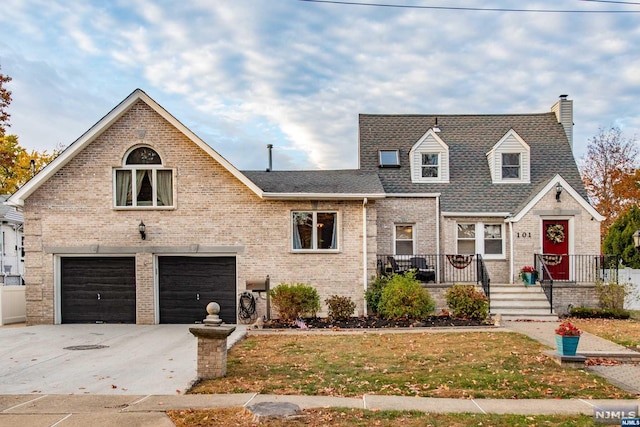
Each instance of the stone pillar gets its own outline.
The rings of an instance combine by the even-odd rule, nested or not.
[[[210,379],[223,377],[226,375],[227,357],[227,337],[235,330],[235,326],[200,326],[189,328],[189,331],[198,338],[197,353],[197,375],[198,379]]]

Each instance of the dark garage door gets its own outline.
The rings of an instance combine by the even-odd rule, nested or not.
[[[61,307],[62,323],[93,323],[97,322],[120,323],[136,323],[136,293],[135,258],[131,257],[62,257],[61,262]]]
[[[236,262],[235,257],[200,257],[172,256],[158,258],[159,270],[159,299],[160,323],[200,323],[206,316],[206,305],[213,300],[221,306],[220,316],[225,323],[236,323]]]

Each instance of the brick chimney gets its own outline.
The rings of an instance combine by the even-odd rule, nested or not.
[[[567,100],[568,95],[560,95],[558,101],[551,107],[551,111],[555,113],[558,121],[563,127],[570,145],[571,149],[573,149],[573,101],[568,99]]]

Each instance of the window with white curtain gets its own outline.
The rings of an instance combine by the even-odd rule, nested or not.
[[[504,238],[504,224],[496,223],[472,222],[474,223],[457,223],[457,254],[465,255],[474,254],[480,254],[489,259],[493,258],[498,259],[504,258],[504,249],[505,245]]]
[[[114,198],[116,207],[154,208],[161,207],[174,207],[173,182],[173,170],[163,166],[161,158],[156,151],[148,147],[139,147],[132,150],[126,157],[123,167],[114,170]]]
[[[329,211],[294,211],[292,214],[292,249],[295,251],[313,251],[334,250],[338,250],[338,213]]]

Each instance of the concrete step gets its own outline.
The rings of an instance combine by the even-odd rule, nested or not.
[[[549,321],[558,321],[557,314],[551,313],[549,303],[545,295],[540,286],[526,286],[519,284],[491,284],[491,314],[494,316],[499,314],[503,320],[526,320]]]

